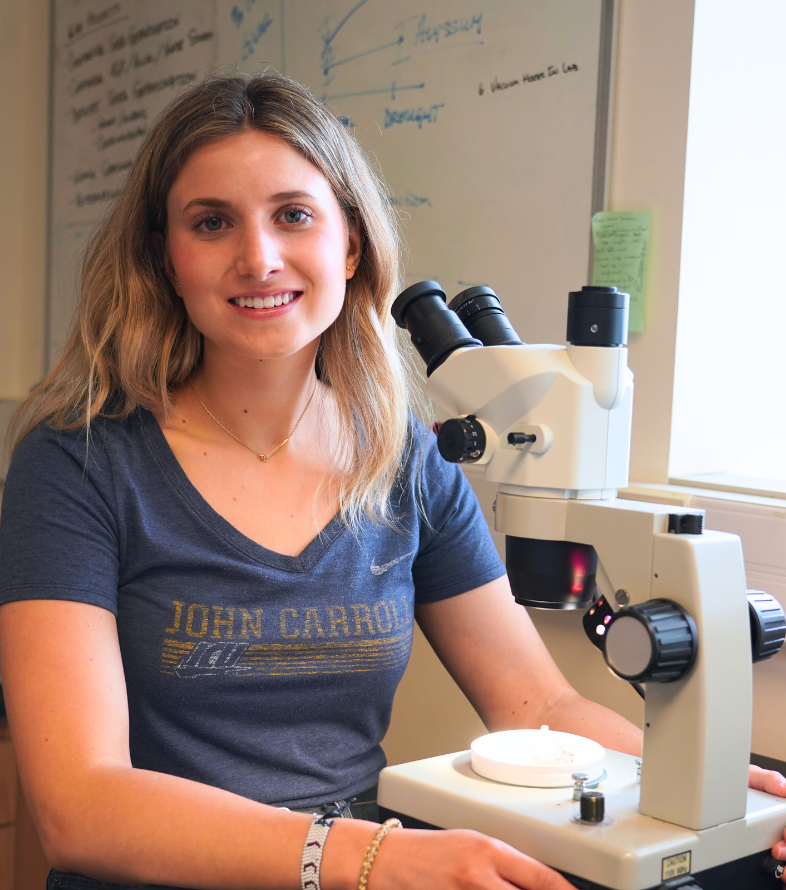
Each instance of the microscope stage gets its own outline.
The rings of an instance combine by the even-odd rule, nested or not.
[[[469,751],[389,767],[380,774],[378,803],[384,808],[441,828],[470,828],[493,836],[557,869],[614,890],[650,890],[670,878],[697,873],[768,849],[781,837],[786,823],[786,800],[749,789],[746,817],[701,831],[693,831],[640,814],[636,764],[632,756],[606,750],[607,777],[597,788],[605,794],[606,818],[600,826],[577,824],[579,803],[572,798],[572,788],[530,788],[501,784],[478,776],[472,769]]]

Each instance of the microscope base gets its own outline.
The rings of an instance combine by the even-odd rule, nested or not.
[[[658,890],[683,875],[691,874],[703,890],[776,890],[782,883],[762,873],[760,865],[786,825],[786,800],[749,790],[746,817],[701,831],[692,831],[638,813],[639,794],[634,757],[607,750],[606,761],[607,778],[599,787],[605,794],[608,825],[586,826],[572,821],[578,810],[571,788],[527,788],[499,784],[476,775],[471,768],[469,751],[387,768],[380,776],[378,801],[383,812],[398,814],[413,827],[472,828],[500,839],[560,871],[581,890]]]

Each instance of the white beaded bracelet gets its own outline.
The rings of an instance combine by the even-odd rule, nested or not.
[[[325,842],[329,831],[333,823],[331,819],[326,819],[324,815],[315,813],[304,845],[301,864],[301,890],[321,890],[320,879],[320,868]]]

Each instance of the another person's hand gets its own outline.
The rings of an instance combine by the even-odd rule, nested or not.
[[[471,830],[428,831],[424,830],[392,831],[382,844],[371,873],[370,887],[376,890],[431,890],[435,887],[446,890],[548,890],[576,890],[570,883],[549,867],[521,853],[505,843]]]

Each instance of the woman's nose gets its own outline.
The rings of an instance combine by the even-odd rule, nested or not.
[[[249,226],[243,233],[243,237],[239,241],[239,248],[236,260],[236,267],[239,274],[262,281],[284,268],[284,263],[279,239],[274,234],[269,232],[263,226]]]

